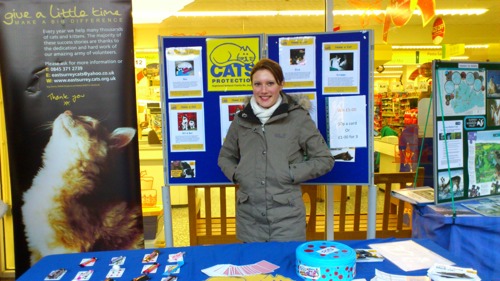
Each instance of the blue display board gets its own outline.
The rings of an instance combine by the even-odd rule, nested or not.
[[[200,185],[231,184],[217,165],[218,154],[232,117],[241,108],[244,99],[252,94],[249,75],[253,64],[264,56],[279,62],[285,73],[285,92],[291,94],[302,94],[308,96],[313,105],[312,115],[320,131],[328,142],[337,160],[333,170],[327,174],[309,182],[316,184],[371,184],[373,171],[373,82],[370,74],[373,67],[373,37],[371,31],[262,36],[258,35],[196,37],[160,37],[162,93],[162,131],[165,171],[165,181],[167,185]]]
[[[372,31],[355,31],[312,34],[297,34],[275,35],[268,36],[268,57],[279,62],[285,70],[285,92],[289,93],[302,92],[314,92],[317,100],[317,126],[329,144],[333,155],[338,158],[331,172],[310,182],[319,183],[346,184],[358,184],[367,185],[372,183],[373,168],[373,81],[370,76],[373,69],[372,36]],[[310,48],[314,51],[314,65],[316,83],[311,87],[310,79],[304,79],[305,74],[301,72],[294,72],[296,64],[293,60],[296,53],[305,50],[306,54]],[[354,115],[347,111],[352,103],[356,103],[358,111],[355,115],[365,120],[353,119]],[[350,127],[348,122],[361,124],[364,120],[364,126]],[[363,143],[353,139],[353,135],[364,139]],[[331,108],[333,103],[330,99],[335,99],[335,108]],[[336,126],[336,134],[331,133]],[[355,147],[345,147],[353,143]],[[340,109],[344,110],[341,114],[337,114]],[[331,148],[339,146],[335,151]],[[337,116],[329,116],[335,113]]]

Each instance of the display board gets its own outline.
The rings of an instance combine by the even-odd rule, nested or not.
[[[315,111],[311,113],[327,142],[336,161],[334,167],[330,173],[311,181],[315,183],[350,184],[371,184],[373,171],[373,82],[370,75],[373,68],[373,36],[371,31],[354,31],[311,34],[298,34],[272,35],[268,36],[268,57],[279,62],[283,69],[285,76],[285,86],[284,91],[290,94],[306,93],[313,95],[313,103],[317,104]]]
[[[371,31],[360,32],[265,36],[261,35],[197,37],[160,37],[162,96],[163,141],[166,185],[231,184],[217,165],[218,155],[233,116],[242,109],[245,101],[251,94],[250,72],[253,66],[260,58],[267,57],[279,62],[285,74],[285,92],[289,94],[301,94],[307,96],[313,105],[311,116],[327,141],[336,160],[336,164],[331,172],[309,182],[317,184],[371,184],[373,156],[373,132],[372,80],[369,70],[373,68],[373,36]]]
[[[435,119],[433,148],[435,203],[466,200],[500,194],[500,64],[487,62],[465,62],[433,61],[433,92]]]

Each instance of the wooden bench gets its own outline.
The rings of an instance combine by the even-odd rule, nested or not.
[[[188,205],[189,213],[190,245],[218,244],[239,242],[236,238],[235,208],[236,204],[235,193],[237,186],[188,186]],[[380,194],[376,204],[382,204],[382,211],[376,213],[376,237],[380,238],[387,237],[411,237],[411,207],[404,202],[390,196],[392,190],[408,184],[413,185],[416,173],[412,172],[401,173],[376,173],[374,182],[379,188]],[[353,187],[344,185],[333,187],[340,190],[340,200],[335,199],[338,210],[334,211],[334,240],[366,239],[367,234],[367,215],[366,210],[368,186],[354,186],[354,191],[349,194],[348,189]],[[303,197],[307,207],[307,221],[306,236],[307,240],[325,240],[325,215],[324,210],[318,210],[318,185],[303,185],[302,189]],[[417,186],[422,186],[424,175],[423,168],[420,168],[417,181]],[[407,223],[405,224],[405,211]],[[348,208],[349,203],[352,207]]]
[[[190,238],[190,245],[218,244],[238,242],[235,234],[236,226],[234,214],[228,217],[227,194],[227,189],[233,189],[235,194],[235,186],[188,186],[188,203]],[[212,216],[212,190],[219,189],[219,197],[215,201],[220,205],[218,209],[220,213],[216,216]],[[233,199],[230,204],[234,204],[233,209],[236,203]],[[203,197],[197,196],[203,193]],[[202,209],[202,203],[206,206]]]
[[[394,237],[401,238],[410,238],[412,234],[411,221],[411,214],[412,208],[410,204],[391,196],[391,191],[402,187],[413,186],[416,174],[415,172],[403,172],[399,173],[375,173],[374,178],[374,183],[378,188],[381,194],[378,196],[377,205],[380,205],[382,210],[377,212],[376,217],[376,238],[382,238]],[[341,189],[340,196],[340,200],[335,200],[339,207],[339,211],[334,213],[334,240],[366,239],[367,235],[367,225],[368,219],[367,212],[362,210],[367,210],[367,205],[363,206],[367,201],[368,186],[354,186],[354,196],[348,194],[348,186],[345,185],[336,187]],[[306,239],[317,240],[325,239],[325,214],[316,214],[315,231],[310,231],[311,235]],[[420,167],[418,173],[416,185],[422,187],[424,179],[424,168]],[[349,200],[354,200],[352,210],[348,211],[347,204]]]

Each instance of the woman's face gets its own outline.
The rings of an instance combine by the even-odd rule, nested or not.
[[[273,106],[278,100],[279,94],[283,87],[283,85],[278,83],[270,71],[266,69],[262,69],[255,72],[252,78],[252,83],[253,95],[256,101],[261,107],[265,108],[269,108]]]

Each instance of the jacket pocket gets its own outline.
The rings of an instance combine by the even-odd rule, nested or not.
[[[301,194],[282,194],[278,195],[274,195],[273,198],[274,203],[272,208],[268,211],[272,222],[276,223],[284,221],[289,221],[291,225],[300,222],[305,221],[305,209],[303,201]]]
[[[296,206],[297,204],[297,200],[302,200],[301,194],[300,196],[295,196],[292,194],[279,194],[273,196],[273,201],[279,204],[279,205],[283,205]]]
[[[236,211],[237,221],[236,219],[237,229],[243,232],[251,232],[252,227],[255,223],[255,219],[253,215],[253,207],[249,203],[249,195],[245,193],[238,190],[236,194],[236,203],[237,201]]]
[[[237,199],[237,203],[240,204],[245,203],[249,198],[248,194],[245,193],[239,190],[238,189],[236,195]]]

